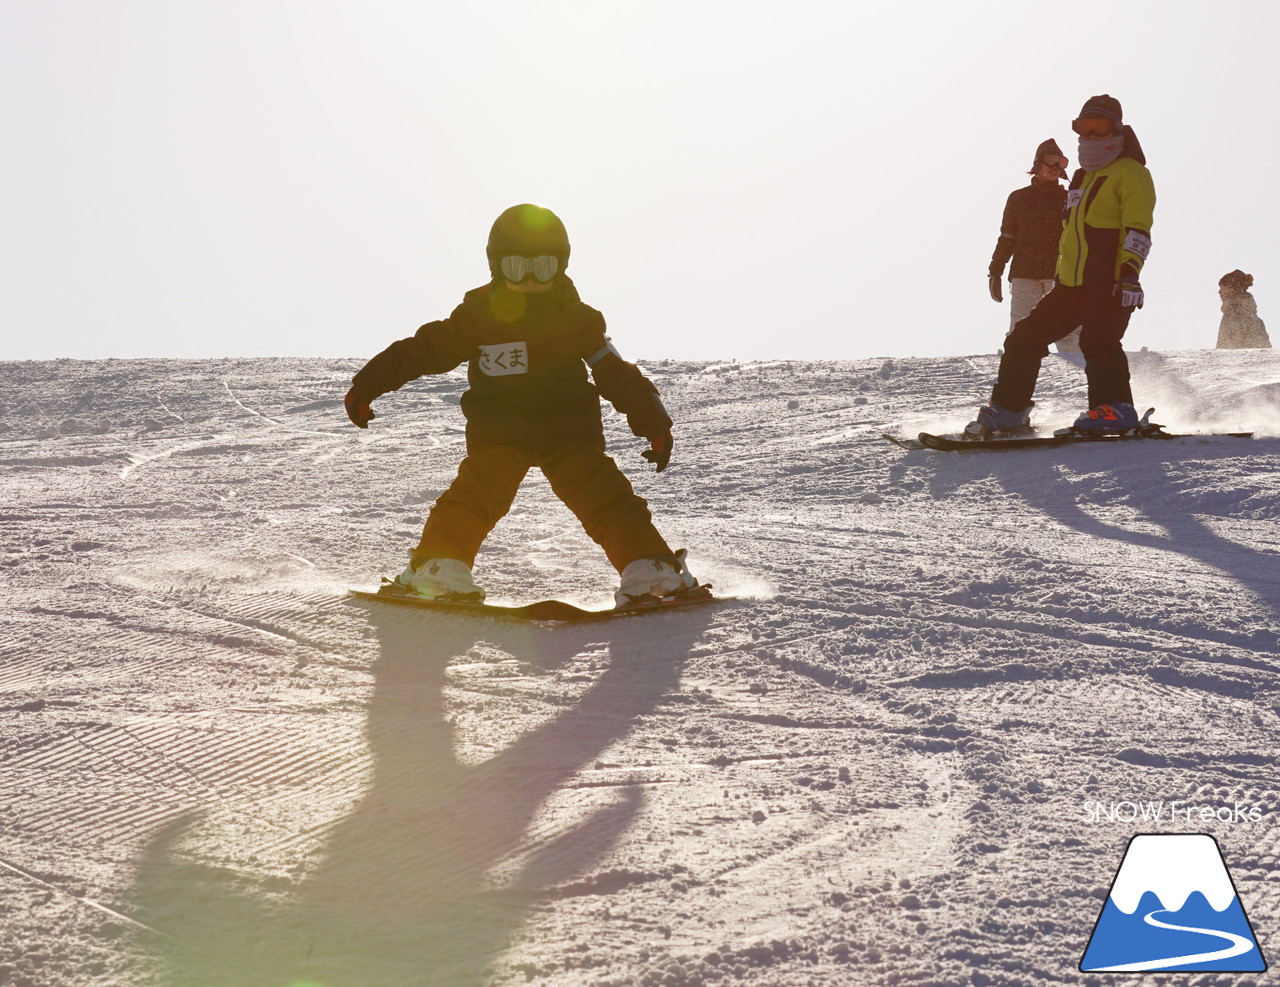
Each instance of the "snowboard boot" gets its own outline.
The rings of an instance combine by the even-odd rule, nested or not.
[[[985,437],[998,432],[1007,432],[1030,429],[1029,417],[1033,402],[1020,412],[1011,411],[995,403],[980,408],[976,420],[965,426],[964,435],[975,438]]]
[[[699,586],[697,579],[690,573],[685,564],[686,550],[681,548],[674,555],[637,559],[622,569],[620,587],[615,593],[615,603],[616,607],[639,606],[669,601],[689,593]]]
[[[482,603],[485,597],[484,591],[474,583],[471,568],[460,560],[443,558],[430,558],[415,567],[411,564],[396,577],[395,584],[409,594],[431,599],[452,602]]]
[[[1133,405],[1124,401],[1106,404],[1102,404],[1081,414],[1073,424],[1072,431],[1079,433],[1091,433],[1100,434],[1125,431],[1138,428],[1142,424]]]

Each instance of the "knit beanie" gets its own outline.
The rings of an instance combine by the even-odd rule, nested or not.
[[[1037,167],[1044,162],[1045,158],[1051,156],[1059,158],[1067,158],[1055,140],[1051,138],[1040,143],[1036,150],[1036,155],[1030,173],[1034,173]]]
[[[1219,286],[1238,291],[1247,291],[1252,285],[1254,280],[1252,275],[1246,273],[1238,269],[1236,269],[1223,276],[1219,282]]]
[[[1109,120],[1116,126],[1117,130],[1123,125],[1123,117],[1121,104],[1118,100],[1107,94],[1103,94],[1091,97],[1087,100],[1078,115],[1077,120],[1087,117],[1101,117]]]

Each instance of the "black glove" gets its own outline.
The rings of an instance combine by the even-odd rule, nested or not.
[[[1002,277],[1001,273],[991,273],[989,276],[989,292],[993,301],[1000,303],[1003,301],[1002,287]]]
[[[344,400],[344,406],[349,419],[358,427],[367,429],[369,421],[376,417],[371,405],[371,399],[367,399],[356,392],[354,387],[346,393]]]
[[[656,465],[656,472],[660,473],[668,466],[671,457],[673,446],[673,436],[669,433],[651,439],[651,449],[641,452],[642,457]]]

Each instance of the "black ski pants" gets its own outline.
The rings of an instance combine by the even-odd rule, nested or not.
[[[411,556],[415,566],[428,558],[453,558],[472,565],[483,541],[510,509],[520,485],[531,467],[540,468],[557,496],[567,505],[618,571],[636,559],[671,555],[671,549],[653,524],[647,502],[635,492],[600,440],[574,443],[536,451],[510,446],[482,446],[470,449],[450,487],[440,495],[429,514],[420,543]]]
[[[1085,362],[1089,409],[1107,403],[1123,402],[1132,404],[1129,364],[1121,344],[1132,310],[1122,307],[1109,282],[1105,287],[1056,285],[1025,318],[1018,322],[1006,338],[997,381],[991,401],[1011,411],[1021,411],[1031,403],[1042,360],[1048,355],[1049,345],[1066,336],[1077,326],[1081,327],[1080,346]]]

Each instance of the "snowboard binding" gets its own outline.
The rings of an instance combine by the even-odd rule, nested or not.
[[[1171,434],[1165,431],[1164,426],[1150,421],[1155,408],[1148,408],[1136,426],[1114,429],[1082,429],[1075,426],[1055,430],[1054,437],[1082,439],[1105,439],[1110,436],[1129,436],[1147,438],[1173,438]]]

